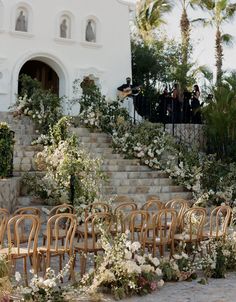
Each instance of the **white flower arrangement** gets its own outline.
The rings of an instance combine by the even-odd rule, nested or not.
[[[150,292],[163,285],[162,272],[159,266],[160,262],[157,258],[154,258],[150,255],[141,255],[139,254],[141,246],[139,242],[130,242],[128,239],[128,234],[119,234],[113,239],[104,233],[101,239],[101,243],[104,250],[104,255],[98,263],[98,267],[96,270],[85,275],[82,280],[82,290],[87,294],[94,294],[100,287],[105,286],[110,288],[115,297],[120,299],[126,296],[134,294],[142,294]]]

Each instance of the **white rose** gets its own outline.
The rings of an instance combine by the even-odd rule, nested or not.
[[[162,280],[161,279],[158,283],[158,287],[162,287],[164,285],[164,281]]]
[[[18,283],[21,279],[21,274],[19,272],[15,272],[15,279]]]
[[[131,251],[134,252],[140,249],[141,248],[141,244],[138,242],[133,242],[131,245]]]
[[[132,253],[126,249],[125,252],[125,258],[126,260],[130,260],[132,257]]]
[[[162,276],[162,270],[158,268],[157,267],[156,271],[155,271],[158,276]]]

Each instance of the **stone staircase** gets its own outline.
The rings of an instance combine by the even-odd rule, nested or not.
[[[151,170],[147,165],[141,165],[139,159],[125,159],[123,155],[114,153],[111,147],[111,137],[104,133],[92,133],[86,128],[72,128],[72,130],[80,140],[83,145],[91,154],[102,159],[103,163],[102,169],[109,176],[109,182],[103,186],[103,194],[109,197],[114,197],[118,195],[124,195],[132,198],[139,203],[144,203],[149,195],[157,195],[163,201],[169,200],[177,196],[182,197],[187,199],[191,198],[191,193],[187,191],[181,186],[172,185],[174,184],[167,174],[160,171]]]
[[[113,153],[111,146],[111,137],[105,133],[95,132],[90,132],[89,129],[80,127],[71,129],[79,139],[83,147],[96,157],[103,159],[102,169],[107,174],[109,181],[103,185],[103,193],[107,198],[112,198],[118,195],[125,195],[130,197],[140,204],[144,203],[149,195],[157,195],[162,201],[166,201],[176,196],[179,196],[187,199],[191,198],[191,193],[183,189],[183,187],[174,185],[166,173],[159,171],[155,171],[144,165],[141,165],[139,159],[125,159],[122,154]],[[43,175],[43,172],[37,171],[35,164],[35,157],[40,148],[37,146],[31,146],[31,141],[37,137],[32,121],[25,117],[20,119],[12,117],[12,113],[0,112],[0,121],[4,121],[8,123],[15,134],[14,161],[14,176],[20,177],[26,172],[33,174],[37,173]],[[27,206],[32,205],[32,197],[28,196],[19,196],[18,201],[19,206]]]

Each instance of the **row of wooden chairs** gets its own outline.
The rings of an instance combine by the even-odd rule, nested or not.
[[[33,257],[32,263],[35,270],[38,271],[39,261],[40,258],[44,259],[44,270],[50,266],[50,260],[52,256],[59,256],[60,260],[59,264],[62,269],[62,258],[66,252],[70,256],[75,252],[81,253],[81,273],[84,274],[86,267],[86,259],[85,255],[92,252],[96,254],[98,251],[102,250],[101,245],[98,241],[99,235],[98,223],[109,228],[110,232],[124,231],[129,228],[130,234],[130,239],[133,241],[139,240],[143,248],[148,248],[155,256],[159,248],[160,255],[164,255],[164,249],[166,245],[170,245],[172,255],[174,251],[174,243],[177,241],[197,243],[206,238],[212,237],[216,238],[224,236],[231,216],[231,208],[226,206],[217,207],[211,212],[209,230],[204,232],[204,226],[206,218],[206,210],[202,208],[192,208],[188,209],[188,204],[182,200],[173,200],[167,203],[165,207],[159,201],[155,199],[144,204],[140,210],[134,202],[127,202],[117,206],[114,211],[115,216],[111,214],[111,206],[101,203],[94,203],[85,209],[85,221],[84,225],[77,228],[77,222],[76,217],[73,213],[73,208],[69,205],[62,205],[54,209],[49,214],[49,219],[47,223],[47,230],[43,233],[44,241],[41,247],[38,246],[38,237],[40,226],[40,213],[37,215],[24,214],[27,209],[19,209],[15,216],[9,219],[9,213],[3,209],[0,213],[5,214],[6,217],[0,220],[1,225],[7,225],[8,245],[14,244],[9,252],[9,248],[0,249],[0,253],[10,254],[11,259],[23,258],[25,274],[27,274],[26,265],[26,260],[27,256]],[[22,225],[24,220],[31,220],[32,227],[28,239],[35,239],[33,246],[31,240],[26,249],[21,249],[21,242]],[[74,237],[76,232],[78,232],[78,238],[77,242],[73,242]],[[178,204],[178,211],[173,207]],[[14,234],[19,228],[18,235]],[[92,215],[88,214],[95,211]],[[63,214],[64,210],[68,212]]]

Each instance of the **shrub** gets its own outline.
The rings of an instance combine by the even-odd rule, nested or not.
[[[12,170],[13,152],[14,144],[13,133],[10,129],[8,125],[5,123],[0,123],[0,178],[2,178],[12,176]]]
[[[47,133],[50,127],[58,121],[62,115],[61,100],[58,96],[51,91],[42,89],[39,82],[33,79],[26,75],[22,75],[20,78],[21,86],[22,86],[21,93],[18,97],[15,104],[12,107],[15,116],[19,115],[23,115],[28,116],[32,119],[35,124],[37,130],[41,133]]]

